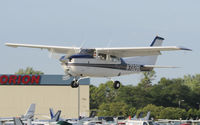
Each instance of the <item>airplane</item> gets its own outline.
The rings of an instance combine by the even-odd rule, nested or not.
[[[36,120],[26,119],[26,120],[25,122],[21,116],[21,118],[17,117],[13,117],[13,122],[6,122],[6,124],[13,124],[14,122],[14,125],[25,125],[26,124],[27,125],[38,124],[42,125],[40,124],[48,124],[52,123],[50,124],[55,124],[59,121],[60,113],[61,115],[61,110],[58,110],[58,111],[55,115],[52,111],[54,110],[50,109],[50,113],[51,119],[49,120]]]
[[[155,65],[158,56],[161,55],[161,51],[167,51],[182,50],[191,51],[191,49],[186,48],[182,47],[172,46],[162,46],[164,38],[156,36],[152,42],[149,47],[126,47],[104,48],[86,48],[76,47],[56,46],[38,45],[28,44],[6,43],[4,44],[7,46],[16,48],[19,47],[38,48],[43,49],[47,49],[51,54],[56,53],[62,54],[66,54],[59,59],[63,68],[65,73],[66,79],[72,77],[74,78],[71,84],[71,88],[75,88],[79,87],[79,80],[90,77],[103,77],[108,78],[125,75],[133,74],[147,71],[151,71],[155,68],[175,68],[171,66],[161,66]],[[118,81],[113,81],[113,85],[115,89],[119,89],[121,83]]]
[[[33,119],[34,118],[35,108],[35,104],[31,104],[29,108],[25,114],[20,117],[22,120]],[[8,117],[6,118],[0,118],[0,122],[3,123],[9,121],[13,121],[13,117]]]
[[[145,112],[140,112],[138,116],[138,119],[137,116],[136,114],[133,118],[129,119],[131,120],[149,120],[150,119],[150,115],[151,113],[152,112],[148,111],[146,116],[142,118],[142,117],[144,113]]]
[[[52,108],[50,108],[49,111],[50,111],[51,121],[59,121],[60,120],[61,110],[58,110],[56,114],[54,114],[54,112]]]
[[[14,124],[15,125],[24,125],[24,124],[20,118],[15,117],[13,118]]]

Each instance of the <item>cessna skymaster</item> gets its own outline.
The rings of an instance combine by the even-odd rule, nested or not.
[[[46,49],[52,53],[66,54],[59,59],[64,70],[67,79],[68,78],[72,77],[75,79],[71,83],[71,88],[75,88],[79,86],[79,80],[90,77],[104,77],[109,78],[117,76],[127,75],[147,71],[151,71],[155,68],[174,68],[170,66],[161,66],[155,65],[158,55],[161,55],[161,51],[187,50],[190,51],[192,50],[187,48],[182,47],[172,46],[162,46],[164,38],[156,36],[152,43],[151,43],[150,47],[129,47],[107,48],[89,48],[73,47],[57,46],[37,45],[27,44],[7,43],[4,44],[10,47],[22,47],[35,48]],[[117,89],[121,86],[119,81],[114,81],[113,84],[114,88]]]

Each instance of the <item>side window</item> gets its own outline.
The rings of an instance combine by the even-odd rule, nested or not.
[[[115,62],[119,61],[119,58],[115,56],[111,55],[110,56],[111,61]]]
[[[98,56],[100,59],[105,60],[106,60],[106,54],[99,53]]]

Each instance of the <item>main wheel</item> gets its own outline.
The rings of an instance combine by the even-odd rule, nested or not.
[[[71,83],[71,87],[74,88],[75,88],[79,87],[79,83],[75,80],[74,79]]]
[[[113,86],[115,89],[119,89],[120,88],[120,84],[122,84],[118,81],[115,81],[113,85]]]

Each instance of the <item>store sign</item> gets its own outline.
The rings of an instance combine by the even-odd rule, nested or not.
[[[27,84],[31,85],[35,85],[40,83],[41,76],[39,75],[0,75],[0,84],[3,84],[1,85],[6,84],[4,85],[10,84],[15,85],[19,84],[20,85],[22,84],[27,85]]]
[[[8,74],[0,74],[0,85],[43,85],[48,85],[57,86],[64,85],[64,86],[68,85],[70,86],[73,79],[73,77],[71,77],[69,78],[64,75],[52,75],[54,74],[48,75],[24,75]],[[80,85],[89,85],[90,81],[88,78],[87,79],[83,79],[79,81]]]

